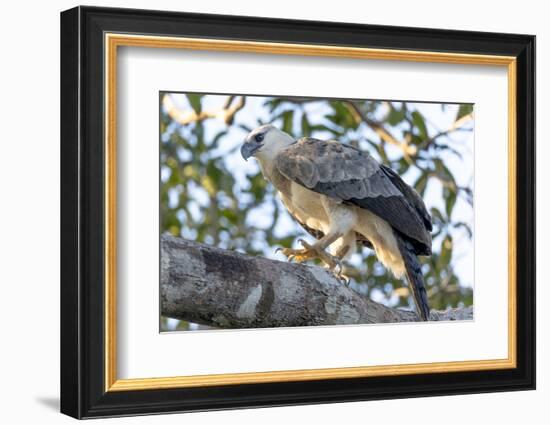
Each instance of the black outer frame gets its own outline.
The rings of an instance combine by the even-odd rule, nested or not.
[[[535,389],[535,40],[535,36],[320,22],[123,9],[78,7],[61,13],[61,384],[61,412],[77,418],[84,418],[170,412],[303,404]],[[104,392],[104,146],[104,50],[103,37],[105,32],[112,32],[360,47],[516,56],[517,62],[517,369],[426,374],[297,382],[253,384],[180,389]]]

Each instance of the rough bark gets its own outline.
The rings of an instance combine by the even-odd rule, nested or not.
[[[249,328],[381,323],[418,321],[417,314],[411,311],[386,307],[369,299],[343,284],[321,267],[284,262],[251,256],[169,236],[163,235],[161,239],[161,315],[221,328]],[[431,320],[467,320],[473,318],[473,309],[469,307],[461,309],[450,309],[443,312],[431,311]]]

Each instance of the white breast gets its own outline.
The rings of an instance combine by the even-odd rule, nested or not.
[[[327,215],[322,205],[321,199],[324,195],[316,193],[296,183],[292,182],[290,186],[290,197],[281,192],[279,194],[286,208],[301,222],[314,229],[322,231],[326,233],[328,230],[329,223]]]

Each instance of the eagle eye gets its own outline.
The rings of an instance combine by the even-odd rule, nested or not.
[[[262,133],[258,133],[260,134],[255,135],[255,141],[259,143],[261,143],[262,142],[264,138],[264,134]]]

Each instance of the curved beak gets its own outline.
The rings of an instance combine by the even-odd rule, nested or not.
[[[246,142],[241,146],[241,154],[243,158],[246,161],[252,156],[260,149],[262,145],[261,144]]]

